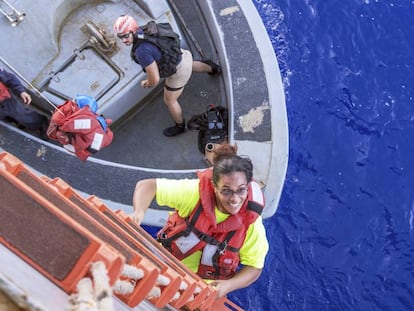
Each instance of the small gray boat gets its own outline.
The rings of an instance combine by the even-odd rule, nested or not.
[[[99,113],[112,120],[113,142],[83,162],[61,146],[21,130],[9,123],[0,122],[0,150],[12,154],[41,176],[59,177],[85,197],[96,196],[113,210],[132,212],[132,195],[136,182],[141,179],[155,177],[178,178],[195,178],[197,170],[208,168],[209,164],[197,147],[198,132],[192,131],[170,138],[163,136],[162,129],[173,124],[163,102],[161,86],[150,90],[139,87],[146,74],[131,60],[129,48],[125,46],[113,35],[112,24],[121,13],[134,16],[141,26],[151,20],[170,23],[181,38],[183,47],[191,50],[195,59],[210,59],[221,64],[222,74],[217,77],[194,72],[180,99],[185,118],[204,112],[210,104],[228,108],[229,116],[228,140],[230,144],[237,144],[238,154],[250,156],[254,165],[254,178],[263,186],[266,202],[263,218],[274,216],[277,209],[284,184],[288,161],[288,126],[284,92],[278,64],[275,53],[262,21],[252,2],[248,0],[197,1],[171,0],[167,1],[135,0],[66,0],[10,1],[0,0],[0,41],[2,48],[0,54],[0,66],[17,75],[32,95],[34,108],[48,116],[60,105],[78,95],[90,95],[97,99]],[[168,210],[154,204],[144,218],[145,224],[157,226],[164,224]]]

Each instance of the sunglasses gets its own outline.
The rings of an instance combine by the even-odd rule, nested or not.
[[[217,187],[219,193],[223,196],[226,197],[231,197],[235,194],[240,197],[244,196],[246,195],[248,191],[248,187],[242,187],[238,189],[234,191],[234,190],[226,188],[222,189],[218,189]]]
[[[132,33],[129,32],[125,34],[118,34],[117,37],[122,40],[125,39],[127,39],[130,35]]]

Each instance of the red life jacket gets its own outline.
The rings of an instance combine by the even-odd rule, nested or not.
[[[229,216],[226,220],[218,224],[216,223],[215,210],[216,203],[215,198],[214,189],[211,183],[212,177],[212,168],[198,173],[200,181],[199,191],[200,193],[200,199],[196,206],[188,217],[184,218],[180,217],[177,212],[173,213],[168,219],[167,223],[160,231],[157,236],[158,241],[176,257],[181,260],[201,249],[202,255],[197,274],[203,278],[208,279],[229,279],[235,274],[240,262],[239,251],[244,242],[248,228],[257,218],[261,214],[264,207],[264,197],[259,185],[254,181],[249,184],[247,198],[243,204],[238,214]]]
[[[92,154],[107,146],[112,142],[113,134],[108,125],[112,124],[112,120],[104,118],[91,111],[88,105],[81,108],[73,101],[67,101],[62,105],[53,113],[47,132],[48,137],[61,143],[65,148],[74,153],[84,162]]]
[[[10,99],[11,97],[10,91],[9,91],[8,87],[1,82],[0,83],[0,103],[7,99]]]

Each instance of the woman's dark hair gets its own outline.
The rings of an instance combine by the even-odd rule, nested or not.
[[[215,163],[213,167],[213,181],[216,185],[220,179],[220,175],[225,175],[230,174],[236,172],[244,172],[248,183],[252,182],[253,172],[253,165],[249,157],[243,157],[233,154],[223,154],[215,156]]]

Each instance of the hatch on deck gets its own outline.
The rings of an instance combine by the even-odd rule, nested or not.
[[[75,52],[56,72],[51,72],[48,79],[44,84],[46,91],[64,100],[73,98],[77,95],[82,94],[90,95],[98,99],[100,98],[113,87],[114,87],[123,75],[122,70],[99,52],[92,46],[87,46]],[[75,85],[72,81],[79,81],[80,80],[83,82]]]

